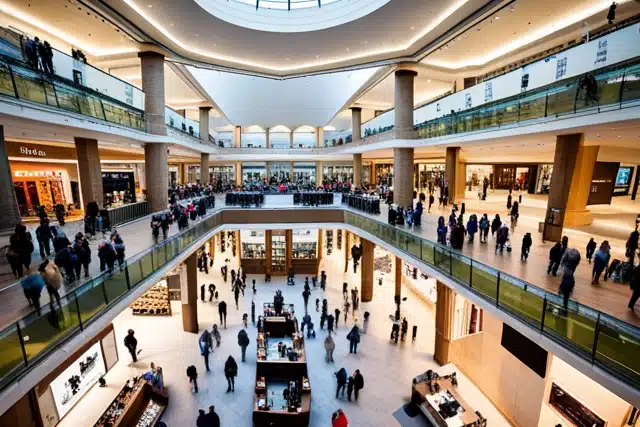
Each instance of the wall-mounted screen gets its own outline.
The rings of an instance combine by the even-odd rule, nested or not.
[[[605,427],[606,421],[602,419],[569,394],[556,383],[552,383],[549,400],[549,404],[565,418],[577,427]]]
[[[634,167],[624,166],[619,167],[615,181],[614,196],[620,196],[628,194],[631,186],[631,180],[633,176]]]
[[[106,372],[101,346],[99,341],[93,345],[54,380],[52,381],[50,385],[57,410],[60,419],[64,417],[67,413],[80,399]]]

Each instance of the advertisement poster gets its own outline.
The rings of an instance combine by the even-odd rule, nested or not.
[[[60,420],[98,380],[103,375],[106,373],[100,342],[97,342],[53,381],[50,385]]]

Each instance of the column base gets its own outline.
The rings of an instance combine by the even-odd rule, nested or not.
[[[569,210],[565,211],[564,222],[563,226],[580,226],[589,225],[593,222],[593,218],[592,214],[589,210],[585,209],[583,210]]]
[[[443,334],[436,330],[435,339],[434,360],[442,366],[447,364],[450,362],[449,351],[451,342],[443,336]]]

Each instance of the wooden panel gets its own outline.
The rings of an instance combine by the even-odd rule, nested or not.
[[[30,392],[25,395],[3,414],[0,417],[0,426],[23,427],[40,427],[39,417],[40,419],[39,412],[35,398],[32,392]]]

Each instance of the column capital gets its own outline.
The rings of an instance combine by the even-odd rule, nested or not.
[[[142,52],[138,52],[138,57],[141,58],[147,58],[152,57],[165,59],[165,55],[162,53],[152,50],[147,50]]]
[[[417,71],[409,69],[398,69],[400,70],[396,70],[394,74],[397,76],[407,76],[414,77],[418,75]]]
[[[210,106],[200,106],[199,109],[201,111],[209,111],[213,108]]]
[[[358,112],[362,111],[362,107],[351,107],[349,108],[353,111],[357,111]]]

